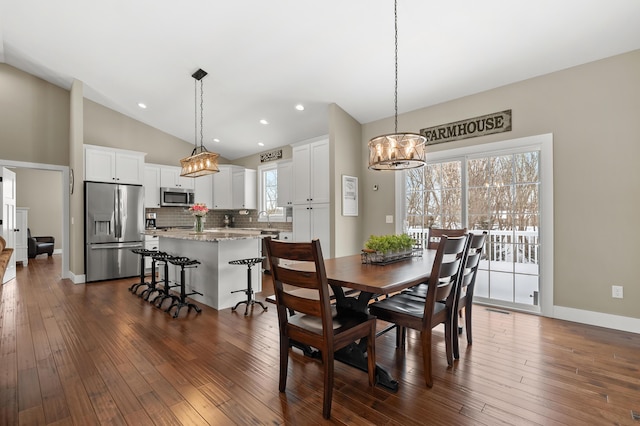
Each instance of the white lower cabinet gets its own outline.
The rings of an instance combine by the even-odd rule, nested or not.
[[[330,258],[330,203],[322,203],[324,204],[293,205],[293,241],[298,242],[307,242],[317,238],[320,240],[324,258]]]
[[[159,250],[159,239],[157,235],[145,235],[145,249],[150,250]],[[149,273],[151,270],[151,266],[152,260],[150,256],[145,256],[145,270]]]

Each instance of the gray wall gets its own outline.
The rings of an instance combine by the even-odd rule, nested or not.
[[[0,62],[0,159],[56,165],[68,165],[69,151],[69,92]]]
[[[553,132],[554,144],[554,264],[554,305],[640,319],[640,289],[634,263],[640,231],[636,223],[640,206],[640,169],[637,164],[640,157],[640,50],[543,76],[401,115],[399,119],[399,130],[417,132],[422,128],[508,109],[513,110],[513,128],[511,132],[437,145],[428,148],[435,151]],[[394,177],[392,173],[365,171],[364,187],[379,184],[380,190],[364,197],[364,233],[394,233],[394,225],[385,225],[384,216],[394,214]],[[389,132],[394,126],[391,118],[363,125],[362,151],[362,166],[366,168],[366,143],[371,137]],[[624,285],[624,299],[611,299],[611,287],[615,285]]]
[[[12,169],[16,174],[16,207],[29,207],[28,220],[28,226],[31,230],[33,236],[53,236],[56,242],[55,251],[61,250],[62,234],[62,172],[23,168]]]

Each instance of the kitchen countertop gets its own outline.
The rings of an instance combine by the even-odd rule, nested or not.
[[[230,240],[263,238],[269,234],[262,234],[263,230],[259,228],[212,228],[206,230],[202,233],[197,233],[190,229],[149,230],[145,230],[145,235],[156,235],[160,237],[188,240],[214,242]]]

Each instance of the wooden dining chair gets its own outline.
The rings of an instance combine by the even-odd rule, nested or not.
[[[432,371],[432,329],[439,324],[444,324],[445,330],[445,341],[447,362],[450,367],[453,363],[453,339],[455,322],[457,293],[460,282],[458,278],[465,255],[467,237],[453,237],[443,236],[439,243],[428,283],[426,298],[417,297],[410,294],[401,293],[369,305],[369,312],[379,319],[396,325],[397,331],[397,346],[402,348],[404,344],[405,327],[420,331],[425,380],[428,387],[433,386]],[[442,300],[447,302],[437,303]]]
[[[433,228],[429,228],[427,243],[427,249],[437,249],[440,238],[445,235],[449,237],[460,237],[466,235],[467,231],[467,228],[459,229],[451,229]]]
[[[374,316],[365,313],[345,310],[338,313],[330,301],[329,288],[320,243],[317,239],[307,243],[295,243],[275,241],[267,237],[265,241],[267,256],[270,263],[276,298],[280,335],[280,364],[279,391],[284,393],[286,386],[289,352],[291,341],[314,347],[320,351],[324,372],[323,417],[330,419],[334,378],[334,352],[363,338],[367,340],[368,378],[370,387],[375,385],[375,344],[376,320]],[[315,270],[311,272],[295,270],[295,264],[285,266],[283,261],[314,262]],[[308,289],[308,297],[294,290],[301,288]]]
[[[456,303],[457,305],[456,309],[460,318],[462,318],[462,311],[464,311],[466,334],[468,345],[472,345],[472,328],[471,330],[472,318],[473,295],[477,273],[487,236],[487,230],[479,234],[469,234],[468,248],[460,278],[460,284],[459,297]],[[457,335],[453,335],[453,351],[455,360],[459,358],[459,344]],[[458,327],[459,335],[462,331],[462,327]]]
[[[427,249],[437,249],[441,237],[445,235],[449,237],[461,237],[467,235],[467,228],[459,229],[450,229],[430,228],[429,231],[427,243]],[[408,293],[419,297],[426,298],[427,290],[427,283],[421,283],[403,291],[403,293]]]

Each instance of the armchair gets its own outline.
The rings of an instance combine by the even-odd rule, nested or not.
[[[54,249],[55,241],[54,237],[50,236],[32,237],[29,227],[27,231],[28,233],[28,258],[35,258],[37,255],[46,253],[48,256],[52,256]]]

